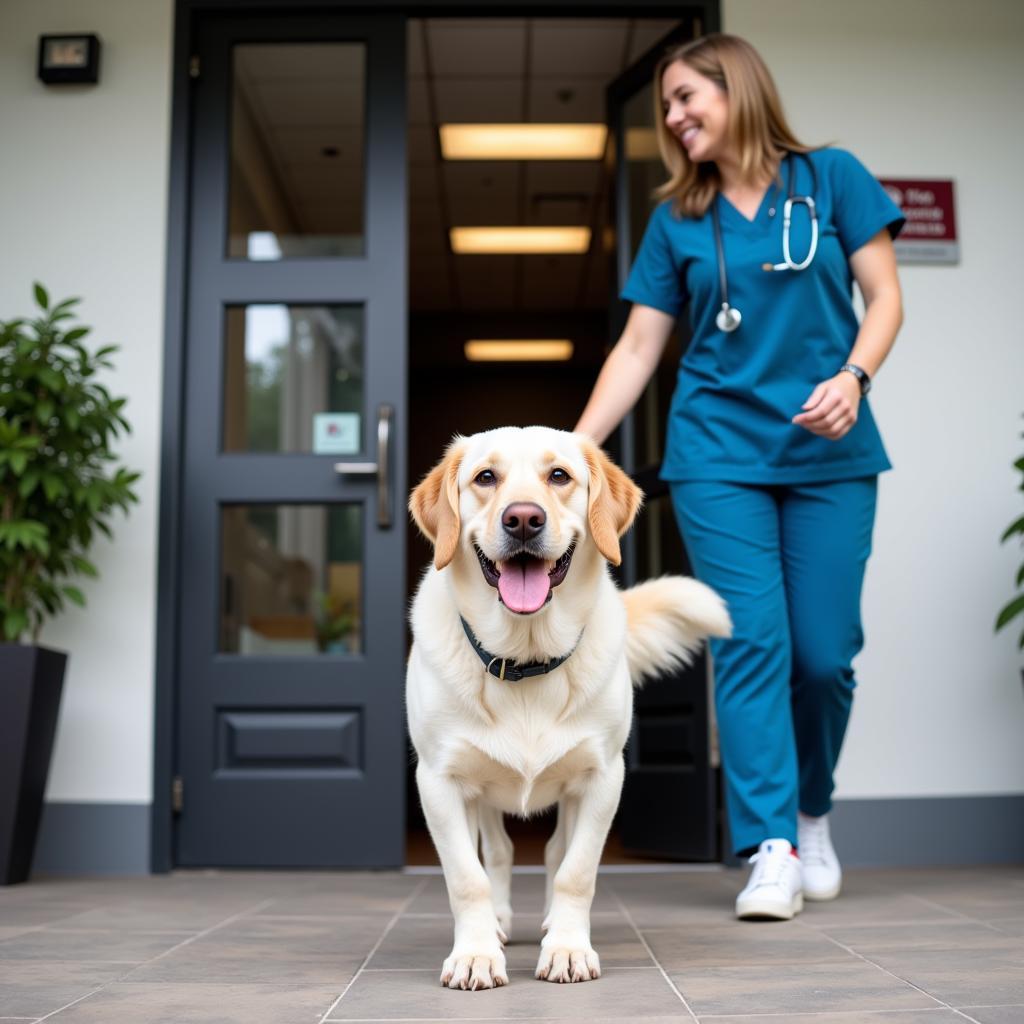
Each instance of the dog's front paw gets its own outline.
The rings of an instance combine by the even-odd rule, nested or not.
[[[500,948],[474,952],[456,946],[444,962],[440,979],[441,984],[452,989],[470,990],[487,989],[509,984],[504,954]]]
[[[594,980],[600,977],[600,964],[598,955],[583,934],[577,937],[567,934],[561,936],[549,934],[543,940],[535,975],[538,979],[561,983],[568,983]]]

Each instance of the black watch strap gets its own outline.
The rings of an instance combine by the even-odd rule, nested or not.
[[[867,395],[871,388],[871,377],[860,367],[851,363],[847,363],[840,368],[840,372],[846,371],[851,373],[858,379],[862,396]]]

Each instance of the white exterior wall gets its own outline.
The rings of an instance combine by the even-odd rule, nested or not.
[[[1024,157],[1018,105],[1023,92],[1024,5],[1011,0],[978,0],[968,7],[949,0],[723,0],[723,26],[756,44],[773,69],[797,135],[810,142],[833,140],[853,151],[878,175],[955,178],[963,260],[958,267],[902,267],[907,322],[871,399],[896,470],[882,477],[878,522],[865,595],[866,650],[857,663],[861,684],[839,774],[839,798],[1024,793],[1024,703],[1013,635],[992,636],[995,613],[1009,595],[1019,555],[996,542],[1022,505],[1011,463],[1023,451],[1019,435],[1024,404],[1024,345],[1018,320],[1018,249],[1024,211],[1016,192]],[[116,544],[99,543],[94,553],[102,579],[86,582],[87,610],[73,609],[45,630],[43,642],[72,652],[47,798],[54,802],[143,803],[151,800],[158,491],[173,0],[5,0],[0,15],[0,318],[30,313],[31,281],[40,278],[55,297],[84,296],[81,312],[97,343],[120,343],[113,389],[131,398],[126,411],[135,431],[119,448],[127,465],[143,470],[140,505],[114,523]],[[104,41],[100,85],[95,87],[45,87],[34,77],[38,35],[58,31],[96,31]]]
[[[4,0],[0,12],[0,319],[32,313],[32,280],[42,280],[54,300],[81,295],[80,315],[94,330],[87,343],[120,345],[109,387],[130,399],[124,412],[134,431],[117,446],[124,463],[144,473],[137,488],[141,500],[127,519],[118,513],[113,520],[114,544],[101,537],[92,552],[101,578],[83,581],[87,609],[74,608],[43,631],[42,643],[71,652],[46,800],[66,802],[147,803],[151,800],[152,774],[158,492],[170,105],[173,0]],[[45,86],[35,77],[39,34],[94,31],[102,40],[100,83],[95,86]]]
[[[996,613],[1010,596],[1021,550],[997,544],[1004,528],[1024,510],[1012,461],[1024,453],[1024,333],[1019,325],[1024,207],[1019,195],[1024,153],[1020,104],[1024,91],[1024,5],[1014,0],[982,0],[968,5],[946,0],[723,0],[722,29],[750,39],[772,69],[796,135],[810,144],[833,141],[855,153],[879,177],[954,178],[961,250],[959,266],[902,266],[906,322],[870,399],[895,469],[881,477],[878,516],[864,599],[865,650],[857,661],[859,688],[837,779],[837,797],[859,798],[1024,793],[1024,705],[1016,631],[992,635]]]

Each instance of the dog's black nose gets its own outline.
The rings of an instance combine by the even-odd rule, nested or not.
[[[532,539],[539,535],[542,531],[546,522],[546,515],[544,509],[535,503],[521,502],[509,505],[502,514],[502,525],[506,533],[522,542]]]

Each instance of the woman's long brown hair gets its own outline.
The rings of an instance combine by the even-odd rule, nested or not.
[[[776,175],[780,160],[788,152],[808,153],[814,148],[800,142],[789,127],[775,83],[765,63],[753,46],[737,36],[715,33],[668,50],[658,63],[654,79],[655,120],[660,154],[670,179],[654,191],[658,201],[672,197],[674,210],[690,217],[702,217],[721,186],[720,172],[714,162],[693,163],[681,143],[667,129],[661,89],[664,71],[674,62],[681,61],[698,73],[712,80],[727,94],[729,105],[727,130],[730,142],[738,147],[741,175],[747,181]]]

